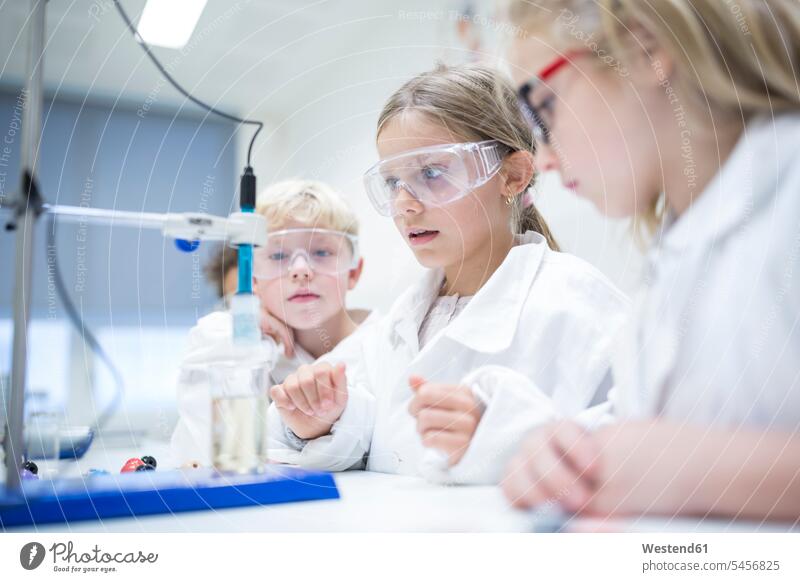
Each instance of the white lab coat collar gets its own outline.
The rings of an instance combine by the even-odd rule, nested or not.
[[[444,336],[473,350],[485,353],[492,353],[501,351],[510,345],[516,332],[520,314],[545,253],[549,250],[545,238],[539,233],[529,231],[517,237],[517,244],[490,278],[470,301],[459,316],[443,332]],[[432,269],[425,273],[424,277],[398,300],[389,316],[394,341],[402,340],[418,352],[418,330],[431,304],[438,295],[444,276],[443,269]]]
[[[668,214],[664,226],[657,236],[654,251],[680,252],[687,248],[715,244],[727,235],[733,232],[751,215],[775,196],[779,189],[779,175],[789,167],[795,158],[800,134],[800,115],[790,114],[774,118],[758,118],[749,122],[729,157],[702,193],[685,212],[682,216],[675,220]]]

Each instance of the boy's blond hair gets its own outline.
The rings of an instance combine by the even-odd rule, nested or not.
[[[260,193],[257,198],[256,212],[264,216],[270,230],[279,229],[294,221],[316,228],[330,229],[358,236],[358,221],[355,214],[339,193],[323,182],[312,180],[291,179],[275,183]]]

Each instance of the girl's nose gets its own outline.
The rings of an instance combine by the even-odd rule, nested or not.
[[[404,186],[399,189],[397,194],[393,201],[393,209],[395,215],[399,215],[420,214],[424,209],[423,204]]]

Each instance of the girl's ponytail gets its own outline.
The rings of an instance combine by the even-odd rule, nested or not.
[[[544,218],[530,199],[531,193],[531,187],[527,191],[516,197],[512,214],[512,219],[517,234],[522,234],[528,231],[532,231],[537,232],[543,235],[551,249],[558,251],[559,247]]]

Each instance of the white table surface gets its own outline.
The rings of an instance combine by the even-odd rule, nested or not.
[[[497,486],[438,486],[415,477],[356,471],[335,474],[340,499],[158,515],[32,527],[12,531],[66,532],[414,532],[528,532],[538,528],[547,530],[551,518],[511,509]],[[714,532],[737,531],[787,531],[790,525],[648,517],[628,519],[604,519],[572,518],[568,522],[568,531]],[[60,472],[64,476],[79,475],[91,466],[117,471],[128,457],[151,454],[159,460],[159,467],[170,466],[167,443],[152,443],[132,449],[113,449],[96,442],[85,458]]]

